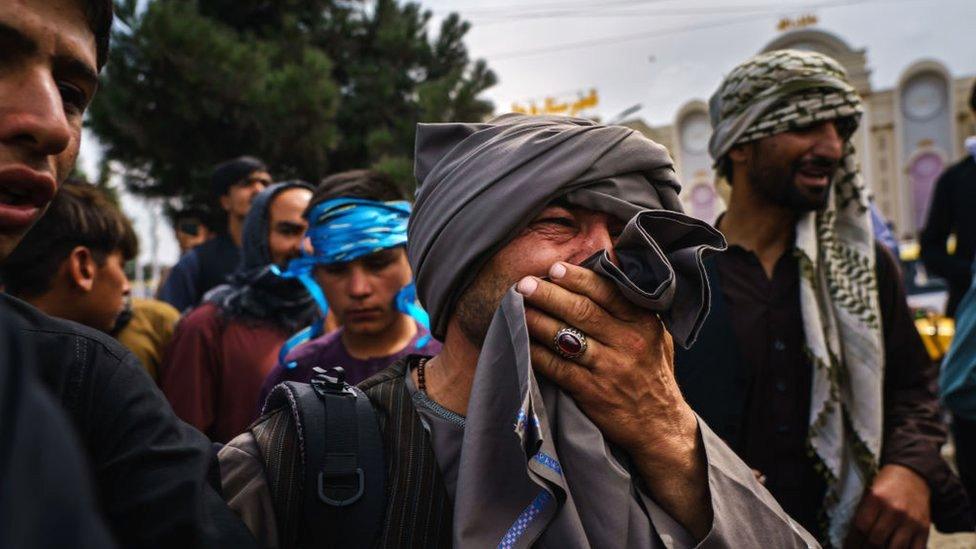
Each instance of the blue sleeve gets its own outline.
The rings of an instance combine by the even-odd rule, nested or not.
[[[949,350],[943,362],[939,383],[941,396],[945,405],[955,414],[969,420],[976,420],[976,284],[968,290],[957,308],[955,322],[955,333]]]
[[[195,250],[191,250],[182,257],[172,269],[165,282],[158,292],[158,299],[168,303],[181,312],[189,308],[196,306],[199,299],[197,282],[200,274],[200,263]]]
[[[883,216],[882,216],[874,202],[871,202],[869,206],[873,232],[875,239],[882,243],[893,255],[896,260],[899,258],[899,249],[897,241]]]

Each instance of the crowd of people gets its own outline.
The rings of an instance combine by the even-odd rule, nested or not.
[[[275,168],[250,155],[227,160],[212,169],[212,196],[227,222],[216,228],[205,210],[186,208],[174,222],[182,254],[153,299],[133,299],[125,268],[140,246],[130,222],[101,189],[69,178],[79,152],[82,118],[107,57],[113,5],[107,0],[29,0],[0,4],[0,482],[0,547],[757,547],[926,547],[931,532],[974,532],[976,483],[976,299],[971,264],[976,236],[966,210],[976,198],[976,147],[940,180],[922,242],[927,265],[949,281],[958,331],[943,368],[930,359],[914,326],[897,260],[876,232],[878,223],[850,141],[861,120],[862,101],[838,62],[820,53],[782,50],[757,55],[732,68],[710,100],[711,152],[718,175],[732,187],[727,210],[712,225],[683,214],[670,152],[632,129],[572,117],[507,114],[483,122],[418,124],[413,192],[369,168],[322,175],[317,183],[274,178]],[[942,457],[951,422],[956,463]],[[954,256],[945,251],[950,232],[959,238]]]

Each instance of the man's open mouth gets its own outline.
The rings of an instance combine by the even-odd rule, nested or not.
[[[382,314],[382,309],[378,307],[355,309],[347,310],[345,314],[347,318],[358,320],[365,320],[374,318]]]
[[[20,227],[33,223],[41,211],[54,197],[57,190],[56,182],[52,176],[24,167],[17,166],[0,170],[0,226],[13,227]]]
[[[798,183],[806,187],[818,190],[826,189],[830,184],[836,170],[836,166],[832,164],[827,166],[826,163],[803,163],[796,172],[796,178]]]
[[[22,188],[0,187],[0,203],[11,206],[35,206],[33,198],[30,192]]]

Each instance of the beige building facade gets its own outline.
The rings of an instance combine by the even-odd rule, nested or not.
[[[976,135],[976,125],[968,104],[976,76],[953,77],[942,63],[933,59],[920,59],[904,67],[895,89],[872,90],[867,55],[865,49],[855,50],[836,35],[818,29],[802,29],[782,34],[767,45],[762,51],[789,48],[818,51],[837,59],[847,70],[852,83],[865,99],[865,114],[854,140],[863,174],[874,194],[875,201],[881,212],[892,223],[898,238],[913,239],[924,225],[935,182],[944,169],[966,154],[963,144],[967,136]],[[724,208],[722,182],[717,189],[707,146],[711,131],[706,100],[697,99],[688,102],[677,112],[671,126],[652,127],[637,119],[623,122],[665,146],[672,152],[683,188],[681,196],[687,212],[711,223]]]

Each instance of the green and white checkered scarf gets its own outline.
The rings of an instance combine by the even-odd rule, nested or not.
[[[875,267],[875,250],[868,209],[868,195],[855,162],[853,145],[846,139],[843,160],[833,180],[826,208],[803,215],[797,223],[795,249],[802,273],[800,294],[807,353],[814,368],[808,438],[809,447],[818,459],[828,487],[824,502],[828,542],[840,548],[860,499],[877,471],[882,438],[883,347]],[[735,68],[709,101],[713,131],[709,151],[717,162],[734,146],[784,132],[804,128],[826,120],[844,119],[851,122],[845,129],[854,130],[862,112],[860,97],[847,81],[844,69],[835,60],[815,52],[780,50],[758,55]]]

